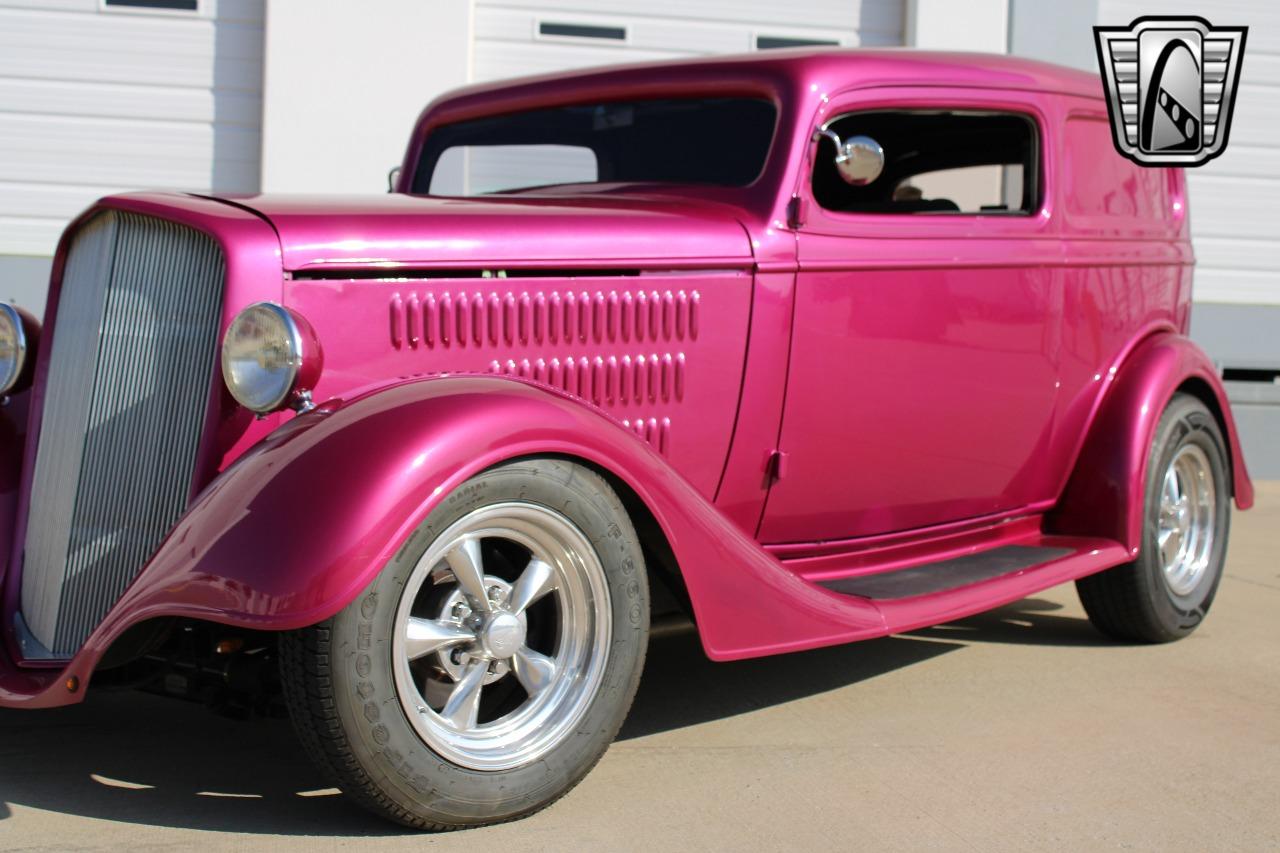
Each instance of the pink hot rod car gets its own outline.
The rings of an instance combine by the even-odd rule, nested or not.
[[[416,827],[447,828],[510,819],[554,802],[592,768],[618,730],[638,684],[652,615],[686,609],[709,656],[724,661],[878,637],[965,616],[1073,579],[1092,622],[1111,636],[1158,643],[1189,634],[1205,616],[1222,573],[1231,501],[1247,509],[1253,493],[1215,367],[1187,337],[1193,264],[1183,172],[1137,166],[1114,152],[1098,77],[1010,57],[882,51],[785,52],[593,71],[469,88],[438,100],[422,113],[390,195],[364,198],[211,197],[152,193],[107,197],[70,225],[57,252],[44,328],[13,306],[0,306],[4,543],[0,706],[37,708],[78,702],[93,682],[132,682],[221,703],[255,703],[277,684],[308,750],[345,793],[385,816]]]

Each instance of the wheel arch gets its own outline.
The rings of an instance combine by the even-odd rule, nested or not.
[[[593,471],[608,483],[618,496],[636,531],[645,559],[646,571],[651,582],[651,615],[658,616],[671,612],[673,607],[696,621],[693,607],[681,568],[665,529],[643,498],[626,480],[605,466],[585,458],[562,454],[555,457],[581,465]],[[668,595],[654,596],[655,587]]]
[[[1222,430],[1231,473],[1232,492],[1238,507],[1245,510],[1253,504],[1253,490],[1226,394],[1208,356],[1184,335],[1168,332],[1151,336],[1135,347],[1118,369],[1092,421],[1067,485],[1046,523],[1050,531],[1067,534],[1101,536],[1123,543],[1134,557],[1141,547],[1146,477],[1151,445],[1162,413],[1177,392],[1189,393],[1205,404]]]

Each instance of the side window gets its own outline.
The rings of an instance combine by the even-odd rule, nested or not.
[[[871,182],[854,186],[842,178],[835,164],[836,144],[827,134],[820,138],[813,178],[814,201],[828,210],[850,213],[1031,215],[1040,207],[1039,139],[1033,118],[1011,113],[935,110],[874,111],[847,114],[824,126],[842,140],[868,136],[883,150],[883,170]]]
[[[1146,224],[1168,218],[1169,208],[1166,197],[1168,169],[1141,167],[1123,157],[1113,149],[1110,125],[1103,119],[1072,117],[1066,123],[1064,154],[1065,163],[1064,192],[1068,213],[1075,216],[1106,217],[1112,221],[1127,219]]]

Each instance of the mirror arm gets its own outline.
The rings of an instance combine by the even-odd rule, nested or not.
[[[825,137],[833,142],[838,156],[842,151],[843,143],[839,135],[830,129],[822,128],[815,131],[813,138],[817,142],[820,138]]]

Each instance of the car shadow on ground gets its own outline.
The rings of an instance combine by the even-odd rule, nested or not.
[[[1064,606],[1045,599],[1028,598],[986,613],[893,637],[806,652],[728,663],[715,663],[705,658],[693,630],[652,641],[643,679],[631,713],[618,739],[634,738],[729,717],[844,687],[976,643],[1007,643],[1064,646],[1114,646],[1084,619],[1055,613]]]
[[[734,662],[716,663],[706,658],[696,634],[691,630],[655,639],[650,645],[644,673],[633,707],[618,737],[621,741],[727,718],[842,688],[964,647],[955,642],[893,637],[809,651]]]
[[[1045,599],[1027,598],[1006,606],[957,621],[910,632],[905,636],[963,642],[1000,643],[1078,647],[1099,646],[1114,646],[1121,644],[1103,635],[1085,618],[1055,613],[1064,609],[1063,605]]]
[[[82,705],[46,711],[0,711],[0,800],[11,808],[30,807],[57,813],[163,827],[297,835],[386,835],[404,831],[367,813],[331,789],[301,749],[287,719],[228,720],[199,705],[133,691],[95,693],[91,690]]]
[[[83,705],[45,711],[0,711],[0,827],[16,807],[154,826],[267,834],[329,836],[387,836],[408,832],[370,815],[331,789],[302,752],[287,719],[229,720],[196,705],[139,692],[91,692]],[[654,639],[640,690],[620,737],[630,739],[726,718],[848,686],[957,650],[972,642],[1039,642],[1078,645],[1092,629],[1082,620],[1048,614],[1053,603],[1029,599],[986,615],[910,635],[769,658],[722,664],[707,661],[692,631]]]

